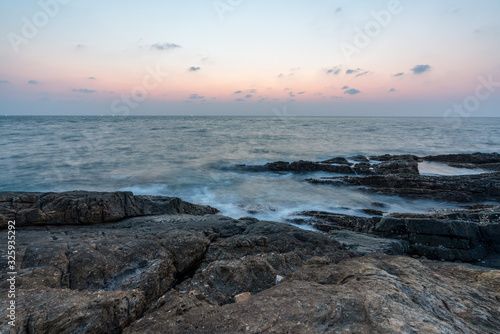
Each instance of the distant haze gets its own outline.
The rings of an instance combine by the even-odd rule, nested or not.
[[[154,0],[142,2],[126,0],[65,0],[9,1],[0,2],[0,115],[244,115],[267,116],[393,116],[482,117],[500,116],[500,1],[361,0],[326,1],[202,0],[184,1]]]

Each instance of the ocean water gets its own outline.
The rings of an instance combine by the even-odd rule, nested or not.
[[[427,200],[412,200],[372,194],[351,188],[307,184],[303,179],[331,175],[323,173],[256,173],[239,171],[230,167],[239,164],[263,164],[270,161],[321,160],[336,156],[392,154],[415,154],[420,155],[500,151],[500,118],[468,118],[459,120],[434,118],[341,118],[267,117],[39,117],[9,117],[0,117],[0,191],[63,191],[76,189],[103,191],[129,190],[137,194],[177,196],[192,202],[211,205],[221,210],[223,214],[236,218],[250,216],[268,220],[283,221],[302,210],[321,210],[360,215],[363,208],[371,208],[374,201],[386,203],[388,212],[426,212],[446,207],[455,207],[456,203],[443,203]],[[450,175],[482,172],[451,168],[441,164],[426,163],[421,165],[421,172],[432,175]]]

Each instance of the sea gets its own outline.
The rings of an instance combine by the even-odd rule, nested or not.
[[[223,214],[234,218],[247,217],[282,222],[298,217],[301,210],[317,210],[364,216],[362,209],[372,208],[375,202],[386,204],[385,212],[430,212],[448,208],[458,208],[460,204],[402,198],[375,194],[358,188],[311,184],[303,180],[334,175],[322,172],[295,174],[291,173],[251,172],[233,167],[240,165],[259,165],[274,161],[323,160],[336,156],[403,154],[427,155],[500,151],[500,118],[368,118],[346,117],[250,117],[130,116],[126,117],[72,116],[7,116],[0,118],[0,191],[34,191],[38,192],[79,190],[100,191],[131,191],[135,194],[175,196],[194,203],[210,205],[219,209]],[[439,163],[421,163],[419,167],[422,174],[433,175],[456,175],[484,172],[479,170],[453,168]]]

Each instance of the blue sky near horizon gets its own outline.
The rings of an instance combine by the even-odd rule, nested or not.
[[[225,115],[384,116],[500,116],[500,67],[500,2],[491,0],[421,1],[401,0],[397,6],[390,7],[393,1],[366,0],[352,1],[216,0],[176,2],[152,0],[139,3],[128,0],[89,1],[73,0],[22,1],[4,0],[0,3],[0,84],[0,114],[121,115]],[[369,39],[367,45],[355,43],[360,31]],[[35,26],[36,32],[26,35],[26,24]],[[356,49],[355,53],[345,54],[346,45]],[[153,72],[161,73],[157,81]],[[45,9],[43,3],[52,5]]]

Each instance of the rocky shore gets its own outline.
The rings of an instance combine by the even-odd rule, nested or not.
[[[238,166],[234,168],[258,171],[295,172],[323,171],[350,175],[306,180],[312,183],[327,183],[333,187],[362,187],[368,191],[462,203],[465,208],[425,214],[385,213],[383,203],[376,203],[361,216],[352,216],[329,212],[305,211],[292,223],[314,226],[319,232],[307,231],[288,224],[245,218],[235,219],[219,215],[216,208],[188,203],[175,197],[135,196],[129,192],[98,193],[94,192],[38,193],[0,192],[0,230],[7,234],[8,221],[16,221],[16,327],[9,325],[7,258],[5,252],[1,258],[1,278],[0,333],[371,333],[500,333],[500,233],[499,154],[479,154],[424,157],[411,156],[339,157],[320,162],[278,162],[260,166]],[[487,170],[485,174],[454,176],[421,176],[418,166],[423,161],[437,161],[462,168]],[[7,249],[7,238],[1,238],[2,249]]]

